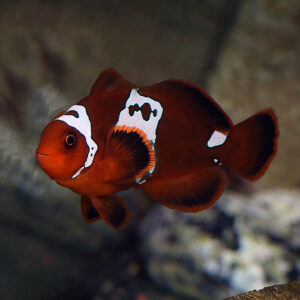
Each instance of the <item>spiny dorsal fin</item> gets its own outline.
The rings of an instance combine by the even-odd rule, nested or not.
[[[109,68],[109,69],[102,71],[97,78],[91,89],[91,93],[98,93],[106,91],[113,90],[117,88],[128,88],[132,89],[132,88],[136,87],[136,85],[130,82],[125,79],[113,68]]]

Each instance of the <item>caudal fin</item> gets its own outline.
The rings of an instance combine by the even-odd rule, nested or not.
[[[246,179],[253,181],[261,177],[264,173],[277,152],[277,142],[279,133],[276,115],[271,109],[268,109],[255,114],[244,121],[236,125],[230,132],[228,136],[227,145],[225,148],[225,154],[222,159],[223,163],[233,172]]]

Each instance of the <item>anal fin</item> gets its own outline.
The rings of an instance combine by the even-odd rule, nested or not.
[[[224,171],[219,167],[207,166],[209,167],[197,168],[188,173],[177,176],[171,176],[167,178],[163,178],[156,182],[151,183],[150,181],[142,186],[142,189],[163,205],[176,210],[187,212],[196,212],[207,209],[214,204],[221,195],[225,188],[226,184],[226,176]]]
[[[103,197],[91,197],[91,201],[95,209],[107,224],[114,228],[119,230],[123,229],[127,226],[129,222],[130,212],[126,202],[121,198],[117,196],[107,196]]]

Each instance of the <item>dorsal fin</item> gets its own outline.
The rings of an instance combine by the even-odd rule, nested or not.
[[[233,123],[223,110],[218,103],[201,88],[195,84],[185,81],[177,79],[169,79],[147,87],[143,87],[139,89],[139,94],[143,96],[161,100],[162,103],[167,102],[172,103],[173,108],[177,103],[177,107],[172,109],[178,109],[179,106],[182,113],[189,114],[190,116],[194,115],[196,117],[201,118],[202,125],[212,126],[213,128],[225,131],[229,130],[233,125]]]
[[[109,69],[102,71],[97,78],[93,85],[91,89],[91,93],[97,93],[116,89],[117,88],[128,88],[132,89],[132,88],[136,87],[136,85],[130,82],[125,79],[113,68],[109,68]]]

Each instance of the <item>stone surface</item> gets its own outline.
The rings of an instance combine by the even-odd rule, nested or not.
[[[243,294],[236,296],[230,297],[223,300],[262,300],[260,299],[269,300],[277,299],[284,300],[298,300],[300,297],[300,280],[299,280],[291,282],[285,285],[278,285],[267,287],[261,290],[257,291],[253,291]]]
[[[259,289],[269,285],[281,283],[298,278],[300,274],[300,246],[299,242],[300,230],[300,190],[291,191],[285,190],[273,190],[251,195],[244,195],[228,193],[223,197],[209,210],[196,214],[181,213],[161,207],[157,207],[147,215],[142,225],[140,233],[141,245],[141,253],[145,260],[146,269],[150,277],[158,284],[180,295],[192,297],[194,299],[220,299],[224,297],[255,289]]]
[[[46,1],[23,0],[19,1],[0,1],[0,32],[1,36],[0,59],[1,108],[8,104],[2,99],[13,98],[12,94],[22,91],[28,93],[31,87],[40,87],[50,82],[63,91],[73,101],[85,96],[100,71],[109,67],[113,67],[130,80],[142,84],[151,84],[160,80],[172,77],[184,78],[203,84],[207,81],[206,70],[210,68],[223,40],[226,36],[226,28],[231,23],[239,0],[197,1],[181,2],[168,0],[163,2],[151,1],[131,1],[125,4],[122,0],[111,1],[107,0],[100,1]],[[19,78],[17,85],[13,84],[11,78]],[[17,112],[11,111],[12,116]]]
[[[300,163],[299,149],[300,145],[300,129],[298,125],[300,121],[300,62],[299,58],[300,48],[300,2],[296,0],[287,1],[254,0],[243,2],[239,15],[228,39],[225,44],[219,58],[218,67],[209,79],[209,90],[212,96],[216,98],[227,113],[231,116],[234,122],[238,123],[252,114],[267,107],[273,107],[278,116],[280,132],[278,154],[265,176],[260,182],[262,186],[300,187],[300,179],[298,167]]]
[[[85,1],[2,1],[0,3],[0,189],[0,266],[0,298],[5,300],[24,299],[124,299],[146,294],[147,299],[184,299],[182,295],[195,295],[201,290],[202,299],[210,299],[213,290],[221,297],[243,290],[246,282],[248,289],[261,287],[265,284],[292,279],[299,274],[299,223],[297,211],[287,191],[277,192],[281,199],[273,210],[273,195],[268,193],[258,201],[258,209],[252,206],[248,221],[248,207],[233,197],[227,198],[228,212],[221,206],[198,216],[175,214],[162,208],[150,215],[152,220],[145,221],[142,232],[143,254],[151,277],[162,286],[163,292],[150,282],[143,271],[137,249],[135,234],[139,227],[139,216],[147,211],[150,206],[143,196],[130,192],[124,194],[134,214],[127,231],[117,232],[100,222],[86,226],[80,215],[79,197],[50,180],[37,165],[34,154],[42,128],[58,111],[85,96],[99,72],[112,65],[127,78],[140,84],[149,84],[170,77],[183,78],[205,86],[211,71],[214,67],[216,55],[222,50],[219,67],[210,84],[212,93],[234,120],[239,121],[265,106],[274,106],[280,117],[281,132],[279,157],[259,185],[266,186],[297,185],[298,141],[297,121],[299,116],[298,63],[296,53],[299,49],[298,29],[299,21],[297,2],[220,0],[212,1],[135,1],[125,2],[121,0]],[[229,41],[222,47],[240,2],[245,3]],[[177,297],[166,292],[168,288],[182,293]],[[253,249],[258,248],[260,253],[253,255]],[[183,252],[179,243],[184,243]]]
[[[41,131],[48,121],[66,106],[76,102],[89,93],[89,89],[101,70],[113,66],[128,79],[139,84],[150,84],[169,77],[181,77],[202,84],[206,83],[206,70],[211,68],[237,6],[238,0],[198,1],[128,1],[117,0],[87,1],[39,1],[29,0],[13,1],[2,0],[0,4],[0,175],[0,238],[0,298],[5,300],[24,299],[122,299],[133,299],[137,293],[143,294],[146,290],[148,299],[164,299],[164,293],[159,290],[139,271],[132,271],[140,268],[134,235],[139,217],[150,206],[142,195],[130,191],[123,194],[133,211],[129,229],[118,233],[101,222],[86,225],[80,215],[79,196],[57,185],[38,167],[34,156]]]
[[[35,151],[41,131],[45,124],[50,118],[52,105],[62,105],[64,98],[54,87],[46,86],[37,90],[31,99],[27,101],[27,116],[21,132],[14,130],[8,120],[0,119],[1,132],[0,139],[0,203],[2,208],[0,212],[0,235],[1,239],[0,252],[0,298],[8,300],[13,299],[46,299],[46,290],[48,299],[54,299],[74,281],[78,281],[87,270],[92,258],[96,260],[99,253],[113,245],[120,244],[126,240],[126,232],[121,233],[109,228],[101,222],[89,225],[85,224],[81,217],[79,196],[58,185],[42,172],[35,159]],[[79,294],[87,291],[82,283],[76,290]]]

